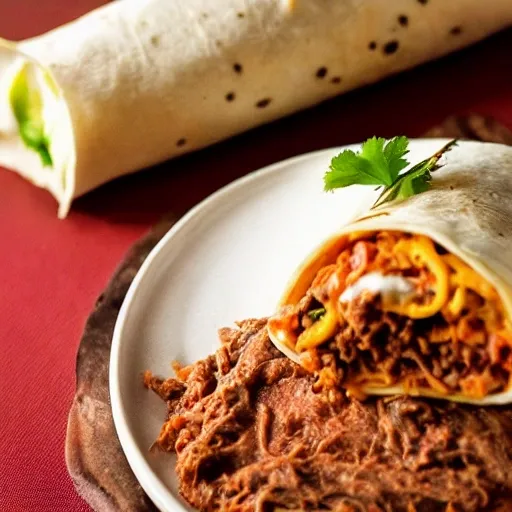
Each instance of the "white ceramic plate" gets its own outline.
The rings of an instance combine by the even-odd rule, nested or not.
[[[313,248],[347,221],[372,203],[376,196],[371,187],[352,187],[329,194],[323,193],[323,176],[331,158],[343,148],[333,148],[293,158],[270,166],[238,180],[209,197],[193,209],[172,228],[150,254],[131,285],[117,320],[111,353],[110,376],[111,403],[117,433],[130,465],[145,491],[162,511],[191,510],[179,496],[174,468],[175,458],[167,454],[149,454],[149,449],[166,417],[166,405],[154,394],[142,386],[142,372],[146,369],[163,376],[172,375],[170,364],[174,359],[187,364],[213,353],[217,347],[217,329],[244,318],[266,316],[272,313],[282,291],[293,270]],[[417,162],[435,153],[447,140],[424,139],[411,141],[408,161]]]

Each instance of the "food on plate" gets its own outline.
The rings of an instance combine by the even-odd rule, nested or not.
[[[250,319],[219,331],[221,345],[214,355],[185,367],[176,367],[176,377],[164,380],[146,371],[143,382],[167,403],[168,416],[152,449],[177,454],[176,470],[183,499],[201,511],[244,511],[451,512],[499,511],[512,510],[512,259],[512,148],[495,144],[439,142],[439,151],[411,167],[407,161],[408,141],[404,136],[386,140],[374,137],[365,142],[359,151],[346,150],[333,158],[324,179],[326,191],[360,184],[376,187],[375,204],[315,250],[293,275],[275,314],[268,319]]]
[[[79,19],[40,36],[17,43],[0,40],[0,165],[15,170],[38,186],[48,189],[59,202],[59,217],[65,217],[74,198],[114,178],[213,143],[240,132],[468,45],[512,24],[511,0],[452,0],[448,2],[405,0],[328,1],[306,0],[125,0],[110,3]]]
[[[404,172],[408,140],[398,137],[388,142],[374,138],[364,144],[360,153],[347,151],[334,158],[325,179],[326,189],[359,184],[380,185],[384,188],[372,209],[347,225],[310,255],[296,272],[281,300],[281,307],[269,321],[270,337],[278,348],[317,376],[316,386],[337,389],[342,387],[354,396],[407,394],[420,395],[478,404],[500,404],[512,402],[512,205],[512,148],[495,144],[474,143],[459,150],[451,142],[438,153]]]
[[[235,512],[290,510],[360,512],[442,512],[504,511],[512,509],[512,406],[482,407],[404,396],[374,398],[361,402],[333,390],[315,390],[315,376],[279,352],[268,337],[266,319],[241,321],[238,329],[221,329],[220,334],[221,345],[215,354],[177,371],[177,377],[163,380],[146,373],[144,382],[167,402],[168,415],[154,448],[177,454],[176,470],[183,498],[198,510]]]

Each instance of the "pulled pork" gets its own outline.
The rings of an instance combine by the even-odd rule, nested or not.
[[[314,392],[314,377],[277,351],[268,338],[265,320],[247,320],[239,324],[239,329],[220,330],[221,345],[216,354],[178,371],[178,378],[162,380],[146,372],[145,385],[156,392],[168,403],[168,418],[155,445],[162,451],[177,453],[176,469],[183,498],[198,510],[236,512],[290,510],[357,512],[503,511],[512,509],[512,407],[476,407],[405,397],[370,400],[362,403],[331,391]]]
[[[319,372],[322,379],[322,370],[327,369],[333,376],[330,386],[338,386],[344,383],[364,382],[364,376],[379,374],[389,378],[389,384],[406,380],[409,373],[413,387],[434,387],[442,393],[462,392],[474,398],[481,398],[490,393],[501,391],[508,386],[510,375],[509,368],[504,368],[502,351],[492,359],[492,344],[480,343],[464,343],[452,338],[452,329],[441,314],[422,320],[415,320],[392,313],[383,312],[379,305],[379,296],[366,292],[345,306],[338,333],[329,343],[302,356],[307,369]],[[430,379],[421,377],[421,373],[429,375]]]

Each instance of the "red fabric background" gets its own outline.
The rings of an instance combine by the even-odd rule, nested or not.
[[[168,209],[181,213],[222,185],[248,172],[279,159],[311,150],[361,140],[374,134],[389,136],[401,133],[416,137],[449,114],[474,112],[492,115],[512,128],[512,70],[510,63],[512,31],[508,31],[463,52],[329,102],[318,107],[235,138],[217,146],[160,166],[147,172],[118,180],[77,201],[69,218],[63,222],[56,219],[56,204],[46,192],[37,189],[10,172],[0,169],[0,352],[2,356],[0,375],[0,511],[84,511],[89,509],[75,493],[65,467],[63,448],[68,408],[73,394],[75,357],[81,331],[89,311],[126,249]],[[35,35],[76,17],[103,2],[98,0],[1,0],[0,5],[0,37],[17,39]]]

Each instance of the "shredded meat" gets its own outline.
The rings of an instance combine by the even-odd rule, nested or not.
[[[177,453],[176,469],[183,498],[202,511],[246,512],[285,509],[315,511],[370,512],[503,511],[512,509],[512,407],[475,407],[403,397],[365,401],[350,400],[339,394],[314,391],[314,378],[275,349],[268,337],[265,320],[247,320],[237,329],[224,329],[220,332],[221,346],[215,355],[180,370],[177,379],[160,380],[146,372],[145,384],[168,402],[168,416],[155,445],[162,450]]]
[[[424,320],[415,320],[392,313],[382,312],[378,303],[379,297],[368,292],[365,292],[354,300],[345,305],[339,331],[335,336],[334,341],[318,352],[335,353],[336,366],[340,369],[347,380],[362,373],[362,365],[373,373],[379,371],[397,380],[413,372],[417,374],[418,368],[425,368],[451,392],[471,387],[473,381],[487,386],[482,390],[471,389],[471,394],[477,396],[504,389],[508,383],[509,374],[502,369],[503,356],[491,361],[488,348],[480,343],[470,344],[452,340],[449,334],[449,326],[444,318],[439,314]],[[428,381],[418,380],[419,385],[428,386]],[[322,364],[316,370],[322,369]]]

